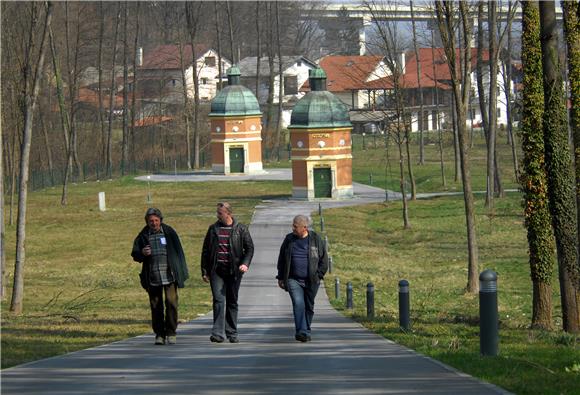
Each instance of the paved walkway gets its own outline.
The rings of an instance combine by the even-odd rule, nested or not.
[[[213,344],[208,341],[211,325],[211,314],[179,326],[177,346],[154,346],[151,334],[28,364],[2,371],[2,394],[132,394],[155,393],[184,394],[415,394],[496,394],[505,392],[387,340],[338,314],[329,304],[325,291],[321,289],[317,298],[311,343],[299,343],[295,341],[289,296],[277,287],[275,279],[275,263],[283,236],[290,231],[291,218],[298,213],[307,214],[317,209],[318,203],[283,200],[266,201],[256,208],[250,228],[257,249],[250,271],[243,280],[240,295],[240,344]],[[384,191],[356,184],[355,189],[356,198],[348,201],[323,203],[323,207],[366,203],[384,199]]]

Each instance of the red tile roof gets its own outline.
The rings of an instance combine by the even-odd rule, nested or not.
[[[320,60],[320,67],[327,73],[327,90],[331,92],[340,92],[353,89],[364,89],[368,83],[366,82],[381,62],[383,58],[382,56],[326,56]]]
[[[180,69],[181,65],[179,47],[176,45],[161,45],[145,53],[144,52],[143,65],[139,68],[144,69]],[[191,45],[183,45],[183,64],[188,66],[193,63]],[[197,57],[203,55],[210,48],[206,45],[202,44],[195,45],[195,53]]]
[[[368,81],[382,60],[382,56],[327,56],[320,61],[320,65],[327,74],[327,90],[333,92],[341,92],[353,90],[374,89],[388,89],[393,87],[392,78],[388,77]],[[452,88],[447,82],[451,80],[449,68],[443,48],[419,48],[419,55],[421,70],[421,87],[436,87],[447,90]],[[402,88],[409,89],[418,88],[417,75],[417,60],[414,52],[408,52],[406,56],[405,73],[401,78]],[[477,48],[472,48],[472,68],[475,68],[477,61]],[[484,51],[483,59],[486,63],[489,59],[489,51]],[[309,85],[308,81],[302,86],[301,91],[309,91]],[[456,49],[457,61],[459,61],[460,50]]]

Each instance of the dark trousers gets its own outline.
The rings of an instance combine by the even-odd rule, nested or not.
[[[152,318],[152,327],[155,334],[162,337],[171,336],[175,336],[178,322],[178,300],[177,287],[175,283],[163,286],[152,286],[148,289]],[[165,303],[163,302],[163,295],[165,296]]]
[[[228,338],[237,336],[238,302],[238,294],[241,282],[242,275],[234,276],[233,275],[223,276],[213,272],[210,279],[213,299],[213,322],[212,335],[224,338],[224,334]]]

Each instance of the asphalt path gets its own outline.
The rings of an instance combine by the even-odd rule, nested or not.
[[[239,334],[240,344],[210,343],[211,313],[178,327],[177,345],[155,346],[153,334],[149,334],[8,369],[1,371],[1,394],[209,394],[490,394],[507,393],[498,387],[485,383],[381,337],[339,314],[330,306],[324,287],[319,291],[316,301],[311,343],[295,342],[290,297],[276,285],[275,264],[282,239],[289,232],[292,219],[297,214],[308,214],[318,209],[318,203],[282,199],[263,202],[255,209],[250,229],[257,250],[249,272],[244,277],[240,291]],[[347,201],[323,202],[323,208],[367,203],[384,200],[384,190],[355,184],[355,198]]]

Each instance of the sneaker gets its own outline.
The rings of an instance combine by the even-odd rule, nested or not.
[[[230,343],[239,343],[239,340],[237,336],[232,336],[228,338]]]
[[[164,345],[165,343],[165,338],[161,336],[156,336],[154,345]]]
[[[305,334],[298,334],[294,336],[297,341],[303,342],[307,342],[308,340],[308,336]]]
[[[224,338],[220,336],[212,335],[210,337],[210,341],[214,343],[220,343],[224,342]]]
[[[176,344],[176,337],[175,335],[173,336],[168,336],[167,339],[167,344],[172,345]]]

